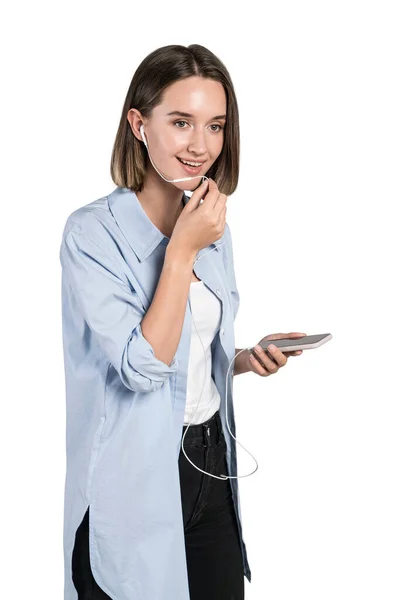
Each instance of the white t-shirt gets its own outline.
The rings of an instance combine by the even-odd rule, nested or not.
[[[193,281],[190,285],[190,306],[192,315],[191,324],[191,336],[187,383],[187,389],[184,424],[198,424],[207,420],[219,409],[220,401],[220,395],[211,374],[212,363],[211,344],[219,329],[221,314],[221,304],[217,298],[202,281]]]

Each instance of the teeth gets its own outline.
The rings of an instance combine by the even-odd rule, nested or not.
[[[184,164],[185,164],[196,167],[201,165],[203,163],[194,163],[185,161],[181,159],[178,159]]]

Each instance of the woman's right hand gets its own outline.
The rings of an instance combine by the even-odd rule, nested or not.
[[[226,208],[227,196],[219,192],[218,188],[214,180],[204,181],[204,185],[201,185],[195,190],[178,218],[172,233],[170,242],[173,246],[178,245],[187,251],[196,254],[199,250],[208,246],[223,236],[225,228],[227,206]],[[200,204],[201,198],[204,198],[204,202]]]

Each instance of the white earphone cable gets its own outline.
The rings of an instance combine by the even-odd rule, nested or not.
[[[251,453],[236,439],[230,429],[228,421],[227,401],[228,379],[229,372],[232,364],[240,353],[248,349],[247,348],[241,349],[234,357],[230,363],[227,373],[226,378],[225,405],[226,407],[226,422],[228,431],[235,441],[242,446],[247,453],[252,457],[256,464],[256,467],[250,474],[237,476],[223,475],[219,476],[206,472],[198,467],[190,460],[185,451],[184,446],[184,439],[195,415],[200,402],[206,379],[206,353],[204,345],[195,325],[190,302],[190,297],[189,302],[190,310],[195,329],[203,348],[205,357],[204,366],[205,364],[205,370],[203,387],[197,404],[190,422],[187,427],[182,437],[182,450],[186,458],[196,469],[205,474],[215,478],[223,480],[232,479],[236,479],[249,476],[256,472],[258,468],[258,463]],[[142,124],[140,131],[152,165],[160,176],[166,181],[171,183],[176,182],[190,180],[196,178],[209,179],[205,176],[195,176],[169,180],[162,175],[155,166],[150,154],[147,142]],[[215,249],[213,248],[198,257],[194,262],[193,266],[206,254]],[[217,245],[217,247],[225,243],[223,242]]]

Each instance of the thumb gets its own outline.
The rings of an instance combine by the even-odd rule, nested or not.
[[[211,182],[209,180],[205,179],[203,183],[194,191],[187,204],[185,208],[189,210],[193,210],[194,209],[199,205],[203,195],[207,193],[209,186]]]

